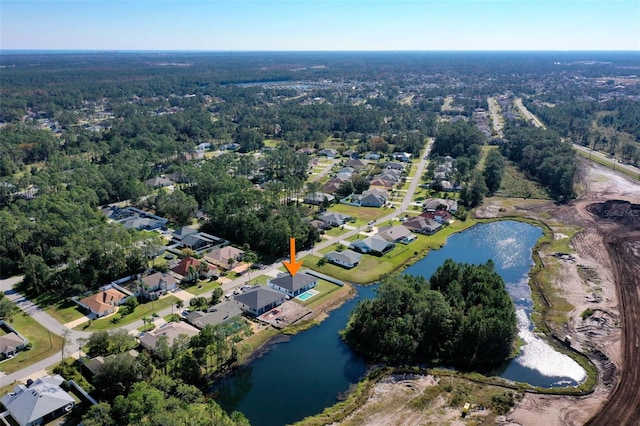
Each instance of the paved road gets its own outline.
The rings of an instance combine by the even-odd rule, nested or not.
[[[640,168],[634,167],[635,166],[620,163],[616,160],[611,158],[607,155],[601,152],[595,151],[591,149],[574,143],[573,148],[577,150],[585,153],[591,156],[596,156],[600,159],[608,163],[611,168],[615,170],[619,170],[624,169],[636,174],[640,180]]]
[[[13,301],[21,308],[54,334],[61,335],[65,332],[69,333],[65,354],[77,354],[79,350],[78,340],[88,338],[92,332],[86,332],[70,330],[51,316],[32,303],[22,295],[15,291],[13,287],[22,280],[22,276],[0,281],[0,291],[4,291],[8,298]],[[400,208],[392,209],[391,213],[377,220],[376,223],[382,223],[393,219],[407,210],[419,185],[427,163],[426,159],[431,150],[433,140],[429,140],[425,153],[418,164],[416,172],[401,204]],[[58,352],[47,359],[8,375],[0,377],[0,381],[3,386],[14,382],[23,380],[37,372],[56,364],[62,359],[62,353]],[[297,260],[333,244],[338,240],[348,239],[362,231],[359,227],[330,240],[325,240],[315,245],[312,250],[307,250],[297,253]],[[283,264],[279,261],[263,269],[250,271],[250,275],[253,280],[259,276],[272,273]],[[242,276],[221,286],[225,293],[247,283],[248,277]],[[131,331],[143,326],[144,322],[140,320],[119,328]],[[175,312],[174,308],[169,308],[157,312],[160,318]],[[213,292],[207,292],[200,295],[202,297],[210,298]]]
[[[546,128],[543,123],[524,106],[521,98],[518,98],[514,100],[514,105],[518,108],[527,121],[531,121],[536,127],[545,128]]]

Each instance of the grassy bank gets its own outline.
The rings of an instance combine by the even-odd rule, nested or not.
[[[346,269],[339,266],[327,263],[321,266],[318,265],[320,256],[307,256],[304,260],[304,266],[322,273],[332,276],[341,280],[361,284],[367,284],[377,281],[380,275],[395,272],[418,261],[426,256],[430,250],[442,248],[449,236],[455,233],[460,232],[471,227],[478,222],[474,219],[470,218],[465,221],[457,221],[431,236],[421,235],[414,241],[407,245],[399,244],[390,252],[382,256],[363,255],[359,265],[352,269]],[[326,251],[336,250],[337,245],[329,247]]]

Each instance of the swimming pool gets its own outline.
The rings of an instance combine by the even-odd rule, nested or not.
[[[298,299],[302,301],[305,301],[320,293],[316,290],[311,289],[297,296]]]

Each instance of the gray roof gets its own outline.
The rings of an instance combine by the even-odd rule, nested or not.
[[[186,315],[185,319],[198,328],[203,328],[207,325],[215,325],[223,323],[234,317],[239,316],[242,312],[238,305],[233,302],[223,302],[211,308],[206,312],[198,311],[193,311]]]
[[[285,297],[282,293],[270,288],[263,286],[257,286],[239,295],[235,296],[235,300],[247,306],[256,311],[277,301],[281,300]]]
[[[188,235],[198,232],[198,230],[194,229],[194,228],[186,226],[176,230],[172,233],[172,237],[176,239],[181,240],[187,236]]]
[[[341,252],[333,251],[328,253],[324,256],[331,260],[340,261],[344,263],[348,263],[353,264],[357,263],[361,260],[362,256],[360,253],[355,252],[351,250],[345,250]]]
[[[403,223],[403,226],[413,230],[422,231],[422,230],[435,231],[442,227],[442,225],[434,220],[420,216],[414,217],[409,219]]]
[[[383,196],[379,194],[373,193],[368,193],[370,194],[363,195],[357,198],[362,206],[381,206],[385,204],[387,199]]]
[[[176,338],[181,335],[185,335],[192,337],[198,334],[199,330],[189,324],[182,322],[171,322],[165,324],[158,328],[145,333],[139,340],[142,346],[146,347],[147,349],[154,350],[158,341],[161,336],[166,336],[168,344],[171,346]]]
[[[403,238],[410,237],[412,234],[408,228],[401,225],[397,225],[393,226],[389,226],[379,229],[378,235],[387,240],[394,242],[402,240]]]
[[[25,344],[25,340],[24,340],[14,332],[11,332],[4,335],[0,336],[0,353],[4,353],[15,350],[21,345]]]
[[[350,218],[350,216],[344,214],[333,212],[327,211],[319,214],[317,219],[324,222],[332,224],[342,224]]]
[[[20,385],[16,387],[13,394],[8,393],[0,400],[16,421],[21,425],[29,424],[55,411],[68,405],[73,405],[75,400],[59,386],[65,381],[59,374],[54,376],[46,376],[39,378],[27,388],[26,386]]]
[[[303,273],[298,273],[294,276],[289,275],[291,274],[286,274],[270,280],[271,283],[287,290],[294,292],[304,287],[317,280],[317,278],[311,276]]]
[[[394,244],[377,235],[376,235],[360,240],[356,240],[351,243],[353,247],[363,247],[367,248],[372,251],[379,252],[381,253],[387,250],[389,246],[393,246]]]

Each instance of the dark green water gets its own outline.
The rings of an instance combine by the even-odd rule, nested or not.
[[[338,331],[345,326],[350,312],[360,299],[374,297],[376,286],[358,287],[358,296],[330,313],[329,317],[318,326],[271,346],[269,351],[217,388],[221,395],[218,401],[226,411],[240,410],[249,420],[253,426],[281,426],[320,412],[337,401],[337,397],[364,375],[366,366],[364,360],[354,354],[340,339]],[[428,277],[448,258],[469,263],[483,263],[492,258],[497,270],[507,284],[507,288],[515,303],[518,315],[520,335],[527,343],[520,356],[493,373],[509,379],[546,387],[578,384],[585,372],[571,359],[558,353],[531,332],[529,317],[532,305],[527,275],[532,265],[532,248],[542,233],[539,228],[515,221],[503,221],[479,225],[450,237],[445,247],[431,253],[404,272]]]

